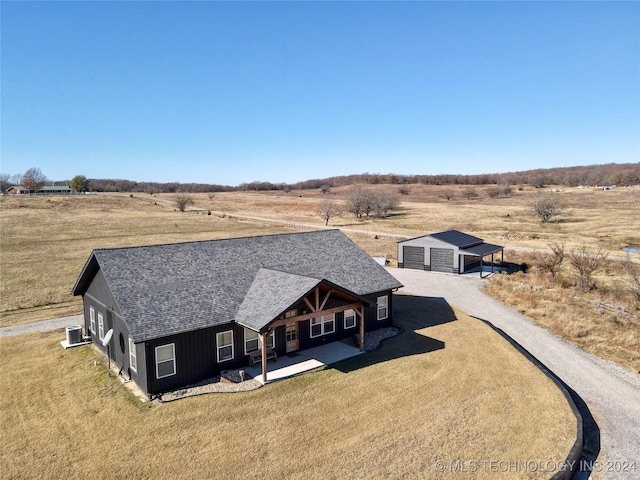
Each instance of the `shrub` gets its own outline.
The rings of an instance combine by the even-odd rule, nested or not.
[[[177,207],[180,212],[184,212],[189,206],[193,205],[193,197],[185,193],[181,193],[174,196],[174,200]]]
[[[559,199],[551,195],[547,195],[543,196],[535,196],[530,205],[532,211],[543,223],[547,223],[555,216],[559,215],[561,212],[561,208]]]
[[[592,276],[604,265],[608,253],[602,247],[594,248],[587,247],[584,243],[578,249],[570,252],[569,260],[570,264],[574,267],[578,274],[578,286],[585,291],[591,290],[596,287]]]

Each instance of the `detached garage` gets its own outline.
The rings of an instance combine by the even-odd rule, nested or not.
[[[449,230],[442,232],[426,235],[398,242],[398,267],[448,273],[464,273],[479,268],[481,276],[485,256],[491,255],[490,265],[493,273],[494,263],[494,255],[499,252],[503,261],[503,246],[486,243],[480,238],[455,230]]]

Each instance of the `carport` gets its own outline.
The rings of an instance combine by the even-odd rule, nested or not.
[[[500,263],[504,263],[504,247],[498,245],[484,243],[465,249],[461,249],[460,252],[461,257],[460,263],[463,267],[468,264],[466,260],[467,256],[473,259],[479,258],[480,266],[480,277],[483,277],[483,260],[486,255],[491,255],[491,273],[494,273],[495,266],[494,259],[494,255],[500,251],[501,256]],[[462,270],[460,273],[464,273]]]

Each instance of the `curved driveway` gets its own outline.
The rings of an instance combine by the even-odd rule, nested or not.
[[[513,338],[552,371],[585,401],[600,430],[600,455],[593,468],[594,472],[599,472],[602,479],[631,479],[640,478],[640,376],[614,364],[595,357],[533,324],[530,320],[483,293],[484,280],[476,276],[444,274],[407,269],[387,268],[404,286],[403,292],[430,297],[442,297],[451,305],[472,316],[487,320]],[[635,470],[619,471],[635,461]]]

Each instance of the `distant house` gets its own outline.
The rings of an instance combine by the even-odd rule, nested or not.
[[[7,191],[8,194],[13,195],[36,194],[67,194],[73,192],[69,186],[44,186],[36,190],[31,191],[26,188],[22,186],[11,186]]]
[[[99,349],[109,329],[113,329],[110,349],[111,358],[148,395],[169,391],[215,376],[223,370],[244,367],[256,350],[283,355],[360,334],[361,343],[368,331],[392,325],[392,291],[403,286],[381,266],[339,230],[323,231],[216,240],[129,248],[99,249],[92,251],[71,293],[83,296],[85,328]],[[262,378],[266,380],[264,361]]]
[[[398,243],[398,267],[449,273],[463,273],[479,267],[482,275],[483,258],[491,254],[491,265],[493,265],[494,255],[499,252],[503,254],[503,246],[486,243],[480,238],[455,230],[449,230],[443,232],[435,233],[400,241]]]

